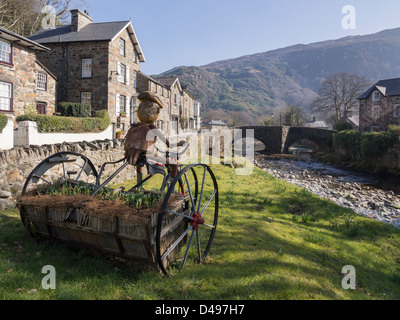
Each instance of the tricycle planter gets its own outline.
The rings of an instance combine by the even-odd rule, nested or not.
[[[106,187],[116,175],[129,166],[124,159],[111,164],[123,162],[122,166],[106,180],[102,179],[101,175],[107,163],[102,166],[99,174],[89,159],[82,155],[70,152],[62,152],[49,157],[36,167],[26,181],[22,195],[17,201],[22,220],[28,233],[41,237],[55,239],[68,244],[95,249],[159,267],[166,276],[171,263],[181,260],[181,269],[185,266],[187,260],[193,257],[200,263],[207,257],[216,231],[218,216],[218,186],[213,173],[208,166],[200,164],[180,167],[178,175],[172,180],[168,166],[150,163],[145,159],[141,162],[150,174],[143,179],[138,166],[138,184],[129,190],[122,189],[116,190]],[[164,178],[159,191],[143,191],[143,183],[157,174],[161,174]],[[195,233],[197,241],[195,248],[191,249]],[[141,202],[148,204],[140,207]],[[180,252],[183,247],[187,249]]]

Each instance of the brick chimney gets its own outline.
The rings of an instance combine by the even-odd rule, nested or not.
[[[90,17],[86,11],[84,12],[78,9],[72,9],[74,10],[70,10],[71,16],[71,31],[76,32],[80,31],[81,29],[89,24],[93,23],[93,19]]]

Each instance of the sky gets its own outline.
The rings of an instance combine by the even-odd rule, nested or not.
[[[370,34],[389,29],[400,27],[400,0],[383,0],[379,1],[365,0],[251,0],[203,0],[199,1],[187,0],[154,0],[148,1],[126,0],[86,0],[88,13],[97,22],[103,22],[131,20],[146,59],[146,63],[141,64],[141,70],[148,75],[160,74],[178,66],[202,66],[213,62],[281,48],[297,44],[306,44],[349,36]]]

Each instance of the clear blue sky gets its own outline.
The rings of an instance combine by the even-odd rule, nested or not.
[[[147,61],[141,67],[146,74],[158,74],[181,65],[200,66],[217,61],[280,48],[300,43],[305,44],[353,35],[361,35],[378,32],[387,29],[400,27],[400,0],[383,0],[379,1],[365,0],[282,0],[273,1],[263,0],[203,0],[199,1],[187,0],[153,0],[149,1],[123,0],[86,0],[90,16],[97,22],[118,21],[131,19]],[[356,10],[356,29],[343,29],[342,21],[346,14],[342,14],[342,8],[346,5],[352,5]]]

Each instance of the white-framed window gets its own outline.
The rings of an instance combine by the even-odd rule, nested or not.
[[[47,91],[47,74],[39,72],[38,71],[37,78],[37,89],[40,90]]]
[[[11,43],[5,40],[1,39],[0,40],[0,62],[3,62],[8,64],[12,64],[12,50]]]
[[[120,113],[126,113],[126,97],[122,95],[120,95],[119,104],[120,106],[119,111],[120,109]]]
[[[400,104],[395,104],[394,106],[394,110],[393,117],[396,118],[400,117]]]
[[[81,62],[81,68],[82,72],[81,74],[82,78],[91,78],[92,76],[92,64],[93,60],[90,58],[83,58]]]
[[[83,104],[87,104],[91,105],[92,103],[92,93],[90,92],[81,92],[81,103]]]
[[[136,63],[137,63],[137,54],[135,48],[133,51],[133,62]]]
[[[154,84],[154,93],[157,93],[157,84]]]
[[[160,87],[160,95],[163,96],[164,96],[164,89],[161,85]]]
[[[125,84],[126,82],[126,66],[124,64],[120,63],[118,63],[118,81]]]
[[[380,101],[381,99],[381,93],[378,91],[374,91],[372,94],[372,101]]]
[[[13,104],[12,93],[13,88],[11,83],[3,82],[0,81],[0,110],[3,111],[12,111],[13,108]]]
[[[120,41],[120,52],[121,56],[124,56],[125,58],[125,40],[121,38]]]
[[[169,95],[169,90],[167,88],[166,93],[166,97],[169,98],[170,94]]]
[[[136,88],[137,88],[137,71],[134,71],[133,74],[133,87]]]

